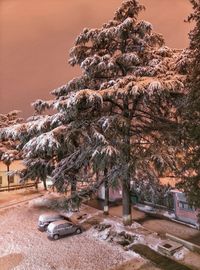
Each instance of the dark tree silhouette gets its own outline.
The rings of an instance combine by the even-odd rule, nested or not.
[[[188,22],[194,21],[195,25],[194,29],[190,32],[189,36],[190,40],[188,64],[189,66],[186,85],[189,93],[187,97],[186,101],[183,106],[183,120],[185,129],[184,136],[186,152],[186,164],[184,172],[185,174],[178,186],[184,190],[188,196],[192,205],[200,208],[200,2],[197,0],[190,0],[193,7],[193,12],[188,18]]]

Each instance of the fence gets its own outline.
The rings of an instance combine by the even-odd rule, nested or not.
[[[34,187],[36,188],[36,184],[34,183],[26,183],[28,184],[14,185],[0,187],[0,192],[7,191],[16,190],[25,188]]]
[[[19,176],[15,175],[9,177],[9,186],[8,183],[8,175],[6,171],[0,171],[0,192],[5,191],[15,190],[24,188],[33,187],[35,186],[35,183],[31,181],[28,181],[28,182],[24,184],[20,184],[19,181]]]

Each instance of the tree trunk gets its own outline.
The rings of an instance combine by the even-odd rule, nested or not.
[[[126,179],[122,184],[122,196],[123,212],[123,223],[126,227],[126,225],[131,225],[132,221],[131,208],[130,189],[130,183],[129,179]]]
[[[105,193],[104,208],[104,215],[108,215],[109,213],[109,191],[108,180],[106,179],[104,183]],[[104,172],[104,177],[108,176],[107,175],[107,169],[105,169]]]
[[[125,164],[123,165],[127,166],[127,169],[126,176],[122,181],[122,194],[123,214],[122,212],[123,218],[123,223],[126,227],[126,225],[131,225],[132,221],[131,207],[130,188],[130,179],[131,181],[130,169],[131,149],[131,143],[130,139],[131,135],[130,136],[131,121],[131,117],[128,102],[128,96],[124,101],[124,117],[128,120],[124,127],[124,144],[125,150],[124,148]]]
[[[45,190],[47,190],[46,179],[47,178],[43,179],[42,178],[44,189]]]
[[[9,191],[10,185],[10,176],[11,175],[7,174],[7,178],[8,188]],[[7,172],[8,174],[10,170],[9,171],[10,167],[11,166],[7,165]]]
[[[76,197],[76,194],[75,196],[77,189],[77,180],[75,176],[71,176],[72,181],[71,182],[71,193],[72,199],[71,210],[74,211],[78,211],[80,202],[78,197]]]
[[[75,177],[73,177],[71,184],[71,195],[75,194],[77,189],[77,182]]]
[[[38,192],[38,184],[39,180],[40,179],[36,178],[35,183],[35,187]]]

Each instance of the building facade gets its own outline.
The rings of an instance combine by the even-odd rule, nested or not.
[[[0,188],[7,187],[8,185],[8,178],[7,169],[6,165],[2,162],[0,162]],[[18,170],[24,169],[24,166],[21,160],[15,160],[17,161],[13,161],[9,167],[9,170],[10,172]],[[9,184],[10,186],[19,185],[20,183],[20,177],[17,175],[15,175],[11,176],[10,174],[9,179]],[[32,182],[30,179],[28,182]]]
[[[190,205],[188,202],[186,197],[184,193],[178,190],[173,190],[170,192],[172,192],[174,200],[174,209],[175,215],[177,220],[188,223],[194,225],[199,229],[200,229],[200,219],[198,216],[200,213],[200,209],[195,209],[195,207]]]

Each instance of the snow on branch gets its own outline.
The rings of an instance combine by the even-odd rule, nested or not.
[[[68,95],[65,99],[55,101],[54,105],[57,110],[66,110],[66,108],[71,115],[75,112],[81,108],[84,109],[86,109],[90,107],[94,107],[97,108],[102,107],[103,101],[103,99],[100,93],[96,91],[88,89],[83,89],[85,90],[81,90],[74,93],[73,92],[69,94]]]
[[[18,151],[15,149],[8,149],[2,154],[1,159],[2,160],[4,164],[8,164],[8,165],[15,160],[20,159],[20,155],[19,151]]]
[[[53,90],[51,93],[57,97],[67,96],[70,92],[72,92],[87,88],[86,86],[91,84],[91,80],[88,76],[84,74],[85,75],[83,75],[79,77],[74,78],[67,83],[67,84],[62,86],[58,88]],[[93,88],[95,87],[90,87]]]
[[[44,101],[40,99],[37,100],[31,104],[36,112],[38,113],[42,113],[43,111],[47,109],[51,109],[52,108],[53,100],[48,101]]]
[[[180,74],[186,75],[188,72],[189,67],[191,63],[191,58],[189,56],[189,50],[187,49],[185,50],[184,50],[179,54],[178,55],[175,62],[174,67]]]
[[[121,99],[125,96],[129,95],[129,98],[138,96],[138,95],[142,94],[147,96],[158,95],[163,95],[168,94],[166,93],[170,91],[176,93],[184,93],[184,87],[183,80],[184,78],[180,75],[176,75],[178,76],[165,77],[167,78],[162,77],[158,79],[156,78],[151,77],[147,78],[139,78],[136,80],[131,81],[127,80],[121,80],[112,87],[98,91],[98,93],[102,95],[103,100],[108,100],[109,102],[108,97],[112,99],[113,103],[115,99]]]
[[[125,18],[130,17],[134,19],[136,19],[138,15],[141,11],[145,9],[145,8],[142,4],[141,6],[137,0],[126,0],[125,2],[124,0],[121,6],[115,13],[114,20],[119,21],[123,21]]]
[[[124,53],[126,54],[121,54],[118,58],[117,56],[116,63],[117,63],[121,64],[126,67],[132,66],[136,66],[140,64],[140,62],[139,58],[136,53]]]
[[[119,153],[119,151],[114,147],[110,145],[109,145],[102,147],[100,154],[101,153],[103,155],[105,155],[111,157],[117,156]]]
[[[24,145],[23,150],[25,154],[26,157],[30,158],[30,157],[35,155],[39,155],[39,153],[46,153],[52,155],[53,152],[58,150],[61,146],[59,139],[65,131],[67,129],[63,126],[59,127],[58,127],[51,131],[46,133],[44,133],[38,136],[33,138],[34,139],[29,140],[29,142]]]
[[[45,132],[58,126],[60,126],[65,122],[65,118],[63,114],[59,113],[55,113],[57,114],[49,115],[44,115],[46,116],[40,115],[35,118],[29,120],[26,124],[27,131],[28,133],[33,135],[36,134],[43,132]]]
[[[108,144],[108,142],[103,134],[99,132],[94,128],[93,129],[93,137],[99,142],[103,144]]]
[[[20,124],[13,125],[5,128],[0,129],[0,139],[5,139],[9,138],[13,140],[18,140],[20,138],[21,134],[22,134],[26,133],[27,129],[26,131],[26,124],[24,123]]]
[[[152,24],[146,21],[143,20],[141,21],[137,24],[135,28],[136,28],[136,30],[142,37],[146,35],[147,34],[149,34],[150,35],[153,28]]]

